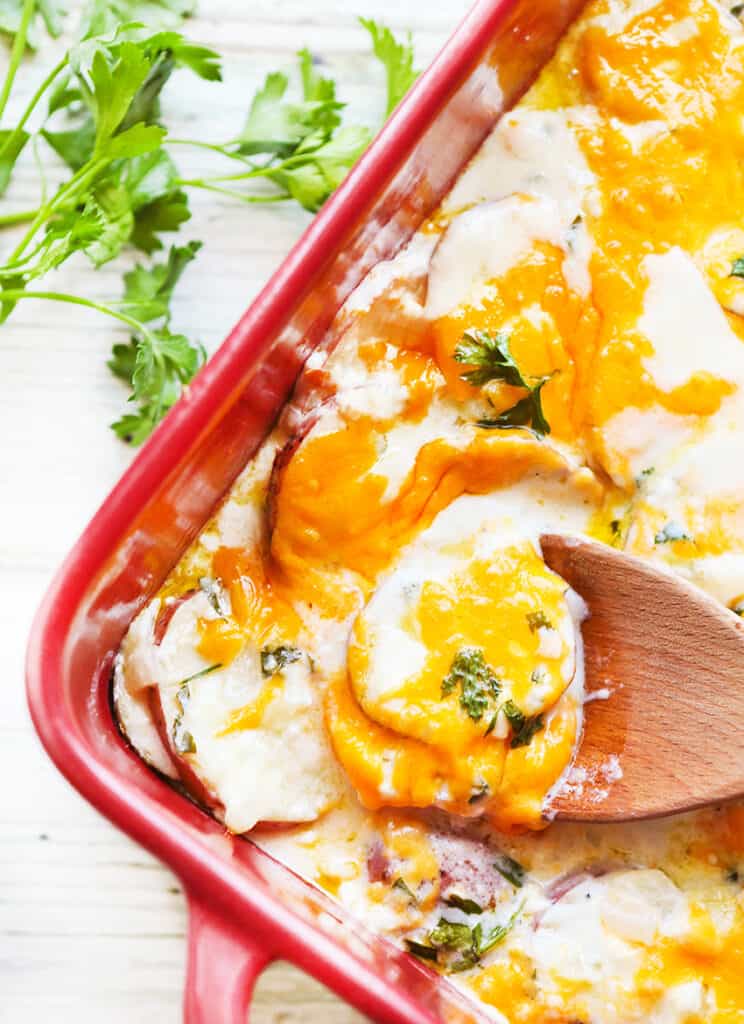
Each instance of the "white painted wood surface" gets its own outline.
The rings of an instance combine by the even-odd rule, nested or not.
[[[100,817],[60,777],[41,751],[26,710],[22,661],[31,618],[52,573],[132,456],[106,426],[121,413],[126,394],[104,365],[117,329],[95,314],[76,308],[26,301],[0,333],[0,640],[4,656],[0,695],[0,767],[5,790],[0,808],[0,1023],[5,1024],[141,1024],[177,1024],[185,954],[183,898],[172,875]],[[294,51],[305,44],[327,61],[354,116],[373,126],[384,108],[383,73],[370,58],[367,37],[355,21],[358,14],[383,19],[396,30],[413,29],[419,65],[429,61],[468,7],[459,0],[201,0],[201,14],[188,25],[189,35],[220,50],[225,59],[225,84],[209,86],[180,72],[168,88],[163,103],[176,135],[219,140],[231,137],[242,123],[250,96],[268,70],[291,65]],[[203,239],[206,246],[180,286],[173,325],[197,334],[212,351],[276,266],[310,218],[293,205],[250,208],[203,193],[192,196],[193,219],[179,237]],[[286,965],[276,965],[259,984],[252,1022],[340,1024],[360,1019],[352,1011]],[[103,299],[117,298],[129,258],[94,272],[82,260],[56,274],[55,287]],[[36,205],[36,185],[29,160],[1,204],[3,211]],[[10,115],[38,83],[45,61],[23,65]],[[198,150],[176,154],[184,171],[195,173],[205,165]]]

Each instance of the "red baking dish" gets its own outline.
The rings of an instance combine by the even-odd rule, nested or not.
[[[187,1024],[234,1024],[244,1021],[255,977],[270,960],[281,957],[305,969],[373,1019],[410,1024],[487,1019],[446,981],[378,937],[368,933],[331,900],[243,838],[231,837],[218,823],[145,766],[118,733],[110,705],[110,676],[113,656],[130,621],[159,586],[276,419],[310,351],[332,342],[332,320],[340,305],[372,266],[396,253],[437,204],[499,116],[522,95],[581,6],[583,0],[480,0],[374,143],[108,497],[63,565],[37,614],[29,642],[27,666],[28,697],[35,726],[51,758],[80,793],[123,830],[171,867],[181,877],[191,907],[184,1017]]]

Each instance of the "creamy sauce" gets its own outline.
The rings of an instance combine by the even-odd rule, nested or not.
[[[292,404],[194,546],[132,626],[117,658],[114,686],[118,718],[146,761],[181,782],[234,832],[250,832],[257,843],[341,901],[355,915],[451,977],[502,1022],[607,1024],[733,1024],[744,1019],[740,964],[744,951],[744,805],[731,805],[650,824],[587,827],[550,822],[549,795],[568,786],[600,804],[623,771],[614,757],[591,777],[573,767],[585,701],[581,636],[584,603],[542,561],[538,538],[544,530],[587,535],[665,565],[744,614],[744,320],[744,118],[744,36],[737,18],[712,0],[594,0],[518,108],[503,118],[434,216],[399,256],[375,268],[339,314],[339,343],[332,352],[312,355]]]

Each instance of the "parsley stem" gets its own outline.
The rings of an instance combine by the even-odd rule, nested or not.
[[[66,53],[65,56],[53,67],[40,84],[32,96],[13,131],[13,135],[21,131],[24,127],[30,116],[40,100],[46,92],[53,81],[65,68],[68,64],[69,57]]]
[[[149,329],[139,321],[106,305],[78,296],[66,293],[34,291],[29,291],[22,289],[10,289],[8,290],[0,290],[0,304],[7,301],[14,302],[23,299],[32,299],[49,300],[86,307],[109,316],[122,322],[140,334],[150,335]]]
[[[14,213],[0,215],[0,227],[3,227],[27,223],[35,218],[38,212],[38,208],[18,211]]]
[[[236,200],[248,203],[271,203],[284,201],[292,197],[286,192],[264,195],[248,195],[233,189],[227,189],[216,185],[210,184],[208,180],[197,179],[187,180],[178,179],[176,184],[181,187],[187,187],[200,189],[227,196]]]
[[[217,175],[196,179],[179,180],[178,184],[187,186],[194,185],[199,185],[205,182],[211,184],[215,183],[228,182],[256,179],[263,177],[269,177],[272,172],[285,168],[283,163],[277,165],[269,166],[265,168],[255,168],[250,171],[227,175]]]
[[[29,26],[35,10],[36,0],[25,0],[18,29],[15,36],[10,56],[9,64],[0,96],[0,119],[5,110],[19,66],[26,48],[26,44]]]
[[[89,180],[93,180],[102,168],[108,162],[104,157],[88,162],[76,172],[66,184],[61,187],[51,201],[40,207],[28,230],[8,260],[6,267],[11,267],[19,262],[20,257],[28,246],[38,230],[63,204],[70,196],[80,192],[87,186]]]
[[[203,149],[220,154],[230,159],[239,161],[241,163],[250,165],[250,163],[243,154],[231,151],[226,148],[226,144],[219,144],[204,142],[196,140],[173,138],[169,137],[165,140],[168,145],[190,146]]]
[[[178,184],[185,186],[201,187],[206,183],[211,184],[216,183],[249,180],[264,177],[270,178],[273,174],[305,162],[312,157],[312,152],[289,157],[277,163],[267,163],[266,165],[257,167],[253,166],[250,170],[228,175],[216,175],[205,178],[186,180],[179,180]]]

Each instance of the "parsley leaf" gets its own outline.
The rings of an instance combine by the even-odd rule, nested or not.
[[[134,222],[129,241],[137,248],[149,253],[163,248],[163,242],[157,237],[159,233],[176,231],[190,216],[187,196],[178,186],[178,174],[176,166],[166,152],[161,149],[136,157],[116,165],[114,172],[118,181],[130,197],[134,218]]]
[[[198,579],[198,585],[202,592],[206,595],[211,606],[218,616],[225,618],[229,613],[229,608],[224,590],[220,582],[211,577],[203,576]]]
[[[494,417],[482,418],[477,421],[477,425],[484,429],[507,429],[519,427],[531,428],[538,437],[542,437],[550,433],[550,426],[544,415],[542,407],[541,392],[542,388],[549,378],[545,378],[532,388],[529,395],[518,402],[511,408]]]
[[[84,11],[81,23],[81,36],[87,37],[107,34],[116,30],[120,25],[135,22],[166,28],[175,28],[186,18],[192,15],[196,8],[196,0],[92,0]]]
[[[466,897],[453,893],[448,896],[444,902],[449,906],[460,910],[467,914],[483,914],[483,908],[475,901]]]
[[[335,85],[332,80],[319,78],[315,73],[309,51],[303,50],[298,55],[303,86],[303,102],[288,102],[284,99],[289,83],[288,76],[279,72],[269,73],[262,87],[254,96],[245,126],[238,138],[240,152],[248,155],[267,153],[286,158],[296,151],[299,145],[312,137],[320,145],[341,122],[338,112],[344,106],[335,100]]]
[[[187,180],[185,184],[191,187],[217,191],[245,202],[270,202],[293,199],[310,212],[316,212],[338,186],[369,143],[372,134],[367,127],[341,124],[341,114],[344,104],[337,100],[335,83],[318,72],[318,63],[307,49],[297,53],[302,94],[300,99],[288,99],[289,77],[282,72],[271,72],[252,99],[246,123],[237,138],[221,145],[209,145],[210,149],[244,165],[247,170],[236,174]],[[392,108],[416,76],[410,43],[399,43],[389,30],[369,21],[362,21],[372,37],[375,55],[385,64],[388,75],[388,108]],[[253,182],[262,178],[273,183],[278,192],[252,194],[225,187],[223,183]]]
[[[179,685],[182,687],[195,680],[206,676],[222,668],[222,663],[215,663],[204,668],[183,679]]]
[[[269,677],[281,673],[288,665],[299,660],[301,657],[302,653],[298,648],[287,645],[281,645],[276,647],[267,647],[261,650],[260,656],[262,675]]]
[[[529,393],[512,407],[493,417],[479,419],[476,424],[483,429],[508,429],[518,427],[529,427],[540,437],[550,434],[550,426],[545,417],[542,406],[541,391],[552,375],[541,377],[532,382],[524,376],[512,356],[510,348],[510,334],[504,330],[492,335],[485,331],[472,329],[466,331],[454,350],[454,360],[474,368],[461,374],[461,378],[473,386],[480,387],[494,380],[502,382],[507,385],[526,389]]]
[[[37,20],[41,20],[47,33],[53,38],[57,38],[61,33],[66,9],[64,5],[56,0],[37,0],[32,6],[32,12],[28,30],[28,35],[22,42],[33,50],[38,46],[34,30],[34,24]],[[24,0],[0,0],[0,32],[14,39],[23,26]]]
[[[738,257],[733,261],[729,276],[744,278],[744,257]]]
[[[183,718],[186,708],[191,696],[189,686],[189,680],[184,680],[176,694],[175,701],[177,713],[174,717],[172,725],[172,736],[174,745],[178,754],[191,754],[196,752],[196,746],[193,736],[183,725]]]
[[[489,796],[490,794],[490,788],[485,781],[481,781],[473,790],[468,799],[468,803],[472,805]],[[495,715],[494,720],[484,735],[488,735],[495,724]]]
[[[426,943],[406,941],[409,951],[422,958],[440,962],[440,953],[461,953],[459,958],[446,957],[446,968],[452,973],[458,973],[476,966],[484,956],[504,940],[512,929],[523,908],[521,904],[505,924],[496,925],[485,934],[480,922],[471,929],[469,925],[440,918],[438,924],[426,935]]]
[[[326,142],[308,152],[299,152],[291,165],[266,173],[268,177],[286,190],[287,194],[310,212],[316,212],[332,192],[337,188],[370,141],[370,133],[365,127],[347,126],[340,129]]]
[[[534,633],[541,628],[553,628],[550,620],[543,609],[539,609],[535,611],[528,613],[526,617],[530,631]]]
[[[172,246],[166,263],[157,263],[148,268],[140,264],[124,276],[125,287],[123,305],[127,312],[136,319],[146,323],[169,315],[169,307],[173,291],[186,266],[193,260],[203,244],[197,241],[193,241],[182,247]]]
[[[418,901],[413,892],[402,877],[398,877],[393,883],[392,888],[404,894],[412,905],[417,905]]]
[[[523,376],[510,351],[510,334],[505,331],[498,331],[494,336],[483,330],[470,329],[466,331],[454,350],[454,359],[459,363],[469,365],[472,369],[461,374],[462,379],[474,386],[479,387],[493,380],[499,380],[511,386],[529,388],[529,383]]]
[[[317,68],[320,62],[316,60],[307,48],[303,48],[298,53],[298,57],[304,101],[326,102],[335,105],[336,97],[336,87],[334,81],[319,74]],[[329,110],[327,120],[324,126],[328,131],[340,124],[340,118],[334,110]]]
[[[494,866],[499,873],[517,889],[523,886],[526,873],[525,868],[517,861],[504,853],[494,862]]]
[[[499,681],[484,659],[483,653],[480,649],[465,647],[458,652],[453,660],[450,671],[441,683],[441,697],[449,696],[459,685],[461,690],[459,700],[461,707],[473,721],[479,721],[487,709],[492,698],[497,696],[500,691]]]
[[[192,242],[185,246],[171,248],[167,261],[154,264],[148,269],[139,264],[125,276],[125,290],[122,305],[132,319],[143,326],[128,344],[115,344],[108,366],[112,372],[131,386],[129,401],[138,405],[137,412],[125,414],[111,426],[120,438],[135,445],[141,443],[180,396],[184,386],[190,381],[205,360],[205,352],[201,345],[169,330],[170,302],[174,288],[185,268],[193,260],[202,243]],[[162,326],[154,330],[143,325],[159,320]]]
[[[420,73],[413,67],[414,56],[411,36],[409,32],[405,42],[398,41],[389,28],[377,23],[373,19],[359,18],[360,22],[370,35],[374,54],[385,67],[387,80],[387,94],[386,117],[391,113],[416,80]]]
[[[469,925],[462,923],[449,921],[441,917],[436,927],[430,931],[427,937],[430,944],[436,948],[459,950],[466,948],[472,943],[472,932]]]
[[[513,701],[510,699],[505,701],[501,708],[510,723],[512,730],[512,736],[510,745],[512,749],[528,745],[536,733],[544,728],[543,715],[529,717],[525,715]]]
[[[114,374],[130,382],[132,390],[129,401],[138,404],[137,412],[122,415],[111,427],[120,438],[134,445],[141,444],[179,397],[184,387],[193,377],[204,361],[205,353],[201,345],[195,345],[183,335],[173,333],[165,327],[158,330],[145,332],[130,341],[129,346],[115,345],[109,366]]]
[[[438,953],[437,949],[414,940],[408,939],[404,940],[408,952],[420,959],[435,962],[438,960]]]
[[[162,249],[163,244],[158,235],[165,232],[175,232],[191,216],[186,193],[179,189],[174,189],[165,193],[136,210],[130,242],[137,248],[147,253]]]

